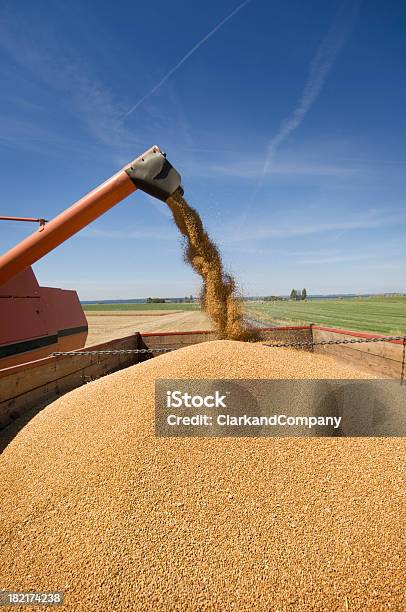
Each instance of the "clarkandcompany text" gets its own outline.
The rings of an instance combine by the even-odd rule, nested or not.
[[[167,424],[170,426],[196,426],[209,427],[214,425],[232,427],[284,427],[288,426],[295,427],[305,427],[310,429],[316,426],[331,426],[335,429],[339,429],[341,422],[341,417],[319,416],[289,416],[281,414],[279,415],[275,414],[270,416],[240,415],[236,416],[232,415],[219,414],[214,418],[206,414],[198,414],[190,416],[181,416],[172,414],[167,416]]]

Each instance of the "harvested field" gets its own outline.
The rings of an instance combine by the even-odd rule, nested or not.
[[[404,589],[405,502],[403,474],[405,449],[404,439],[248,438],[207,438],[159,439],[154,437],[154,383],[156,378],[366,378],[360,373],[338,366],[331,358],[283,349],[276,351],[260,345],[218,340],[188,347],[107,376],[65,395],[38,414],[7,447],[0,462],[0,474],[3,487],[1,521],[3,540],[0,583],[3,587],[24,590],[66,590],[67,610],[83,611],[256,610],[405,610],[406,604]]]
[[[108,303],[82,303],[82,307],[85,312],[92,311],[102,312],[103,311],[129,311],[133,312],[144,311],[157,311],[161,312],[170,311],[189,311],[200,310],[200,305],[196,302],[189,303],[185,302],[178,303],[176,302],[154,303],[142,302],[144,303],[114,302],[110,302]]]
[[[127,311],[119,312],[117,311],[85,312],[89,327],[89,331],[86,346],[104,342],[117,338],[124,337],[137,331],[141,332],[178,331],[210,330],[212,326],[208,316],[203,312],[199,310],[193,311],[179,311],[175,310],[171,311],[143,310],[145,311]]]

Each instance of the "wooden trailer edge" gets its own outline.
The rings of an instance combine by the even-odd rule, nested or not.
[[[50,402],[71,390],[95,379],[139,362],[154,355],[150,354],[125,353],[84,355],[76,354],[52,356],[0,370],[0,430],[33,408]],[[262,341],[289,343],[294,342],[305,342],[310,344],[310,350],[332,356],[336,360],[363,371],[371,372],[383,378],[399,378],[405,374],[405,347],[403,341],[317,346],[318,341],[357,338],[372,338],[378,336],[314,325],[309,326],[288,326],[260,329]],[[108,351],[164,348],[170,350],[218,338],[214,331],[198,331],[188,332],[158,332],[141,334],[137,332],[133,335],[80,349],[74,353],[110,350]]]

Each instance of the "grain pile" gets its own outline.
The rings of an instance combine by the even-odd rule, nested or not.
[[[201,276],[203,283],[201,298],[204,310],[208,313],[212,320],[219,337],[237,340],[252,340],[256,338],[256,332],[244,323],[241,301],[238,299],[235,280],[232,276],[224,271],[220,253],[218,248],[210,238],[203,226],[200,216],[196,210],[192,208],[182,196],[183,191],[179,189],[166,201],[172,212],[174,220],[180,232],[185,239],[184,254],[185,261]]]
[[[402,467],[405,445],[402,439],[209,438],[158,439],[154,437],[154,382],[156,378],[361,378],[357,372],[337,366],[331,358],[283,349],[271,353],[269,348],[255,344],[218,341],[187,347],[95,381],[60,398],[36,416],[7,447],[1,460],[0,474],[2,485],[1,531],[3,540],[0,585],[4,588],[66,590],[67,610],[88,612],[234,610],[244,611],[295,610],[405,610],[404,577],[405,511]]]

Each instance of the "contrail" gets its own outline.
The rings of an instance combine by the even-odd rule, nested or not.
[[[335,21],[322,41],[310,66],[309,74],[297,106],[291,116],[281,124],[279,131],[269,142],[261,175],[253,193],[251,204],[258,193],[268,172],[273,156],[279,147],[301,124],[322,90],[325,81],[336,59],[347,39],[357,17],[361,1],[346,0],[343,4]]]
[[[206,35],[182,57],[178,63],[166,73],[164,77],[129,110],[123,115],[123,119],[127,117],[135,111],[139,106],[159,89],[182,65],[206,42],[227,22],[252,0],[246,0],[239,5],[227,16],[222,20]]]

